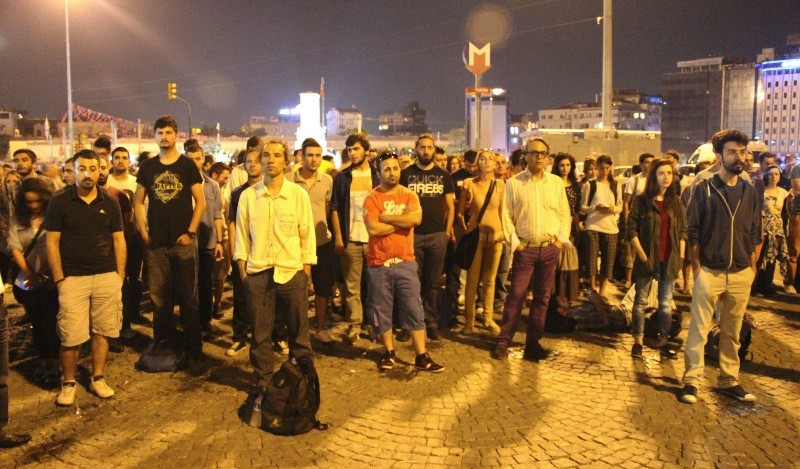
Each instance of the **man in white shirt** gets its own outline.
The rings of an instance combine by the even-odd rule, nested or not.
[[[303,188],[285,178],[284,170],[288,162],[288,151],[285,143],[279,140],[269,140],[261,151],[261,159],[265,172],[264,180],[244,190],[239,201],[236,220],[234,258],[237,263],[247,295],[248,309],[253,313],[253,330],[250,352],[251,363],[254,369],[254,390],[257,395],[266,392],[273,372],[272,335],[276,314],[281,314],[287,327],[290,353],[293,358],[310,357],[312,353],[309,335],[307,287],[311,266],[317,262],[314,223],[309,196]]]
[[[130,191],[129,196],[131,199],[136,190],[136,177],[129,173],[130,159],[129,151],[124,147],[116,147],[111,153],[111,159],[112,169],[110,177],[108,177],[106,184],[109,187],[113,187],[123,191]]]
[[[509,346],[517,329],[528,286],[532,284],[534,300],[530,308],[524,359],[537,361],[547,357],[548,353],[539,343],[543,333],[547,307],[562,246],[569,243],[571,217],[564,184],[561,178],[545,170],[548,163],[549,145],[539,137],[528,141],[522,150],[528,168],[506,181],[505,198],[509,214],[520,243],[513,255],[513,268],[510,276],[511,286],[504,307],[505,322],[498,337],[496,346],[492,353],[493,358],[501,360],[507,358]]]

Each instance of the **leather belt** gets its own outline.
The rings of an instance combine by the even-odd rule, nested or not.
[[[554,240],[550,240],[542,242],[536,242],[525,240],[520,240],[520,245],[527,248],[543,248],[548,246],[554,243],[555,241]]]

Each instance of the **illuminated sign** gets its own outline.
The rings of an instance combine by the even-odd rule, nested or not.
[[[795,59],[791,59],[776,61],[770,61],[764,62],[760,64],[762,70],[792,69],[800,68],[800,58]]]

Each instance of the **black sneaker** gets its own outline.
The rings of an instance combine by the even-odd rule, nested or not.
[[[503,343],[498,343],[494,349],[491,354],[492,358],[499,360],[505,360],[508,356],[508,349],[507,345]]]
[[[718,388],[719,392],[727,396],[735,399],[741,402],[753,402],[757,400],[756,396],[744,390],[740,385],[724,388]]]
[[[399,342],[406,342],[410,340],[410,334],[407,330],[403,329],[397,333],[395,339]]]
[[[643,346],[640,344],[634,344],[631,350],[631,356],[632,358],[639,359],[643,358]]]
[[[435,373],[443,371],[445,367],[434,362],[430,357],[428,353],[422,353],[424,354],[417,355],[415,361],[415,366],[418,370],[423,371],[433,372]]]
[[[209,367],[209,360],[205,354],[200,354],[200,355],[189,358],[188,363],[187,373],[192,376],[196,377],[200,376],[204,374],[208,371]]]
[[[546,359],[549,355],[549,351],[545,349],[537,342],[535,343],[526,345],[523,355],[523,359],[529,361],[533,361],[537,362],[541,360]]]
[[[697,388],[693,386],[689,385],[685,385],[678,393],[679,400],[684,403],[693,404],[697,402]]]
[[[664,346],[660,348],[660,356],[662,359],[673,360],[677,360],[678,358],[678,352],[667,345]]]
[[[439,341],[441,340],[441,336],[437,327],[431,327],[427,328],[427,338],[433,341]]]
[[[392,370],[396,362],[396,358],[395,351],[393,350],[391,351],[387,351],[384,355],[380,360],[378,365],[380,370]]]

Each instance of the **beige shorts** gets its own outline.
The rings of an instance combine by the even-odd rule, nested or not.
[[[230,257],[228,253],[228,249],[226,247],[223,251],[223,257],[220,259],[215,259],[215,261],[212,272],[212,279],[225,279],[230,272],[231,264]]]
[[[96,275],[65,277],[59,289],[59,310],[57,318],[58,330],[58,335],[63,346],[70,347],[80,345],[90,339],[90,333],[97,334],[110,338],[115,338],[119,336],[122,320],[122,311],[121,294],[122,280],[116,272],[110,272]]]

